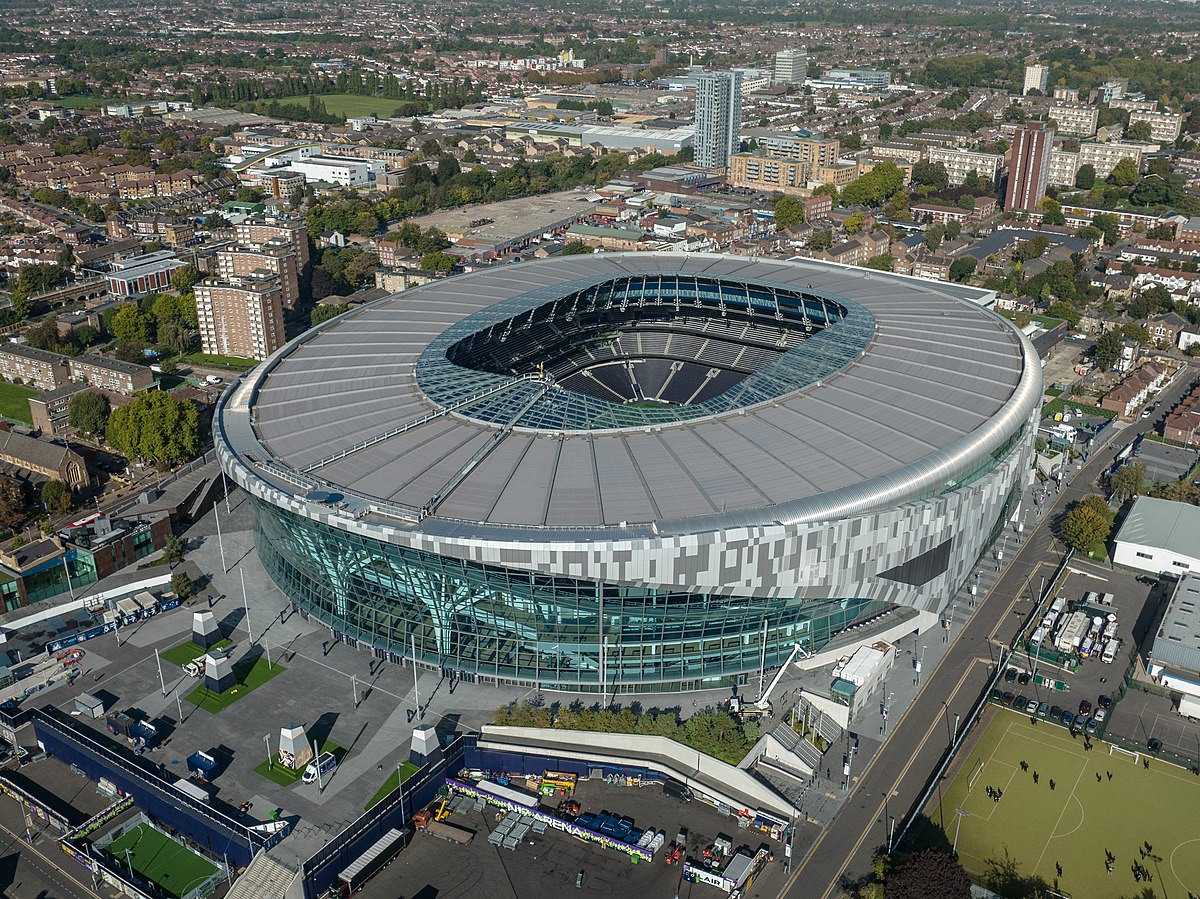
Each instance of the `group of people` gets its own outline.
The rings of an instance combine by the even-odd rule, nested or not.
[[[1004,792],[1000,790],[989,786],[986,789],[988,796],[995,802],[999,802]]]

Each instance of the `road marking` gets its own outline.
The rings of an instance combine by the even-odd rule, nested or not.
[[[18,855],[22,855],[27,848],[38,856],[51,868],[48,872],[30,858],[26,857],[27,861],[44,877],[71,893],[71,889],[61,882],[54,874],[56,871],[83,888],[89,896],[101,899],[100,895],[94,891],[89,885],[79,880],[67,870],[58,866],[37,847],[24,841],[20,834],[13,831],[4,824],[0,823],[0,829],[7,833],[14,838],[13,842],[19,846]]]

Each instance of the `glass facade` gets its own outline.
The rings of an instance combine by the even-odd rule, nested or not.
[[[761,664],[765,621],[767,669],[784,664],[796,643],[813,652],[850,623],[883,610],[887,604],[866,599],[810,600],[800,597],[775,599],[715,596],[600,583],[500,568],[421,552],[335,529],[256,499],[259,554],[270,574],[300,610],[329,626],[350,643],[363,643],[394,657],[417,656],[425,664],[475,676],[574,690],[599,690],[601,682],[625,692],[707,688],[744,682]]]

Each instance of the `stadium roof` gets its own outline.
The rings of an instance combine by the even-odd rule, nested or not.
[[[907,501],[952,482],[1017,433],[1040,398],[1040,368],[1030,346],[1010,324],[982,307],[988,292],[813,261],[768,261],[733,256],[635,253],[580,256],[498,267],[433,283],[383,300],[341,317],[289,344],[224,399],[220,425],[226,442],[258,475],[291,495],[318,489],[376,499],[369,511],[402,518],[413,509],[421,529],[439,534],[512,533],[517,529],[644,528],[656,533],[801,520],[824,520]],[[611,276],[666,271],[787,286],[845,300],[874,322],[860,346],[833,370],[803,377],[724,411],[687,421],[604,430],[566,431],[483,421],[468,407],[447,413],[418,386],[418,359],[444,332],[494,304]],[[777,360],[802,359],[810,339]]]

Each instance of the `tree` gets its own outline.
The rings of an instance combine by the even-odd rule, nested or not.
[[[1097,340],[1095,350],[1095,357],[1097,368],[1102,372],[1110,371],[1121,356],[1123,345],[1122,337],[1115,331],[1105,331]]]
[[[1142,121],[1129,124],[1126,130],[1125,137],[1130,140],[1139,141],[1149,141],[1151,138],[1151,127],[1149,122]]]
[[[15,479],[0,474],[0,527],[12,529],[24,519],[26,510],[26,499],[21,483]]]
[[[1092,224],[1101,232],[1106,245],[1111,246],[1116,243],[1120,238],[1119,221],[1115,215],[1104,213],[1097,213],[1093,218]]]
[[[99,436],[104,434],[110,413],[110,406],[106,397],[90,390],[84,390],[71,398],[68,409],[68,421],[71,426],[88,435]]]
[[[158,391],[149,391],[138,395],[133,401],[114,410],[110,416],[106,433],[109,444],[130,459],[147,459],[165,465],[188,461],[199,453],[199,417],[197,407],[190,402],[176,400],[172,395]]]
[[[913,165],[911,180],[913,187],[927,186],[935,190],[945,190],[949,185],[947,172],[944,164],[940,162],[934,163],[926,161],[919,161]]]
[[[189,291],[201,280],[201,276],[198,270],[192,265],[188,264],[174,270],[171,275],[171,283],[173,289],[182,293]]]
[[[977,266],[977,262],[975,258],[968,256],[962,256],[953,261],[950,268],[950,276],[953,281],[960,282],[964,281],[972,275],[975,271]]]
[[[889,272],[894,271],[895,258],[889,253],[885,253],[870,258],[864,264],[865,268]]]
[[[420,263],[421,269],[428,271],[443,272],[449,272],[457,263],[459,258],[441,251],[431,251],[423,254],[420,258]]]
[[[1084,190],[1091,190],[1095,183],[1096,179],[1096,173],[1095,168],[1091,163],[1087,163],[1080,166],[1077,170],[1075,178],[1075,187]]]
[[[72,504],[71,490],[61,481],[57,479],[52,479],[47,481],[42,485],[41,498],[48,512],[60,514],[69,510]]]
[[[172,592],[184,600],[190,599],[195,593],[195,587],[193,582],[189,575],[184,571],[178,571],[171,575],[170,583]]]
[[[892,161],[886,161],[877,165],[868,172],[845,186],[841,193],[842,204],[849,206],[856,205],[881,206],[890,198],[902,189],[904,182],[904,174]]]
[[[152,321],[150,316],[140,310],[136,304],[128,303],[120,307],[113,316],[111,324],[113,336],[123,343],[134,344],[145,344],[150,342],[151,336]]]
[[[1106,542],[1111,532],[1113,517],[1103,498],[1098,496],[1091,496],[1077,503],[1063,518],[1059,530],[1059,536],[1068,546],[1079,552],[1086,552],[1093,547]]]
[[[182,560],[185,549],[185,543],[180,537],[172,533],[168,535],[164,543],[163,550],[163,557],[169,566],[173,566]]]
[[[886,899],[968,899],[971,895],[971,884],[969,878],[956,857],[948,852],[936,849],[926,849],[911,856],[899,864],[886,875],[883,894]]]
[[[1109,176],[1109,181],[1116,186],[1129,187],[1137,183],[1139,176],[1137,164],[1131,158],[1125,157],[1120,160],[1113,169]]]
[[[344,304],[340,304],[323,303],[315,306],[312,311],[310,317],[312,326],[315,327],[335,317],[348,310],[348,305]]]
[[[565,256],[580,255],[591,255],[594,251],[592,247],[580,240],[574,240],[566,243],[563,248],[561,255]]]
[[[861,212],[856,212],[847,217],[843,224],[843,227],[846,233],[851,235],[859,233],[862,229],[865,218]]]
[[[1146,486],[1146,467],[1144,462],[1139,461],[1124,465],[1107,478],[1108,490],[1121,502],[1131,499],[1145,492]]]
[[[961,235],[962,227],[960,223],[956,221],[950,221],[945,223],[943,227],[944,231],[944,235],[947,240],[955,240]]]
[[[785,230],[805,222],[805,213],[804,206],[796,197],[786,196],[777,199],[774,208],[774,219],[776,231]]]
[[[940,225],[932,225],[925,233],[925,245],[930,252],[936,252],[943,240],[945,235],[944,228]]]

